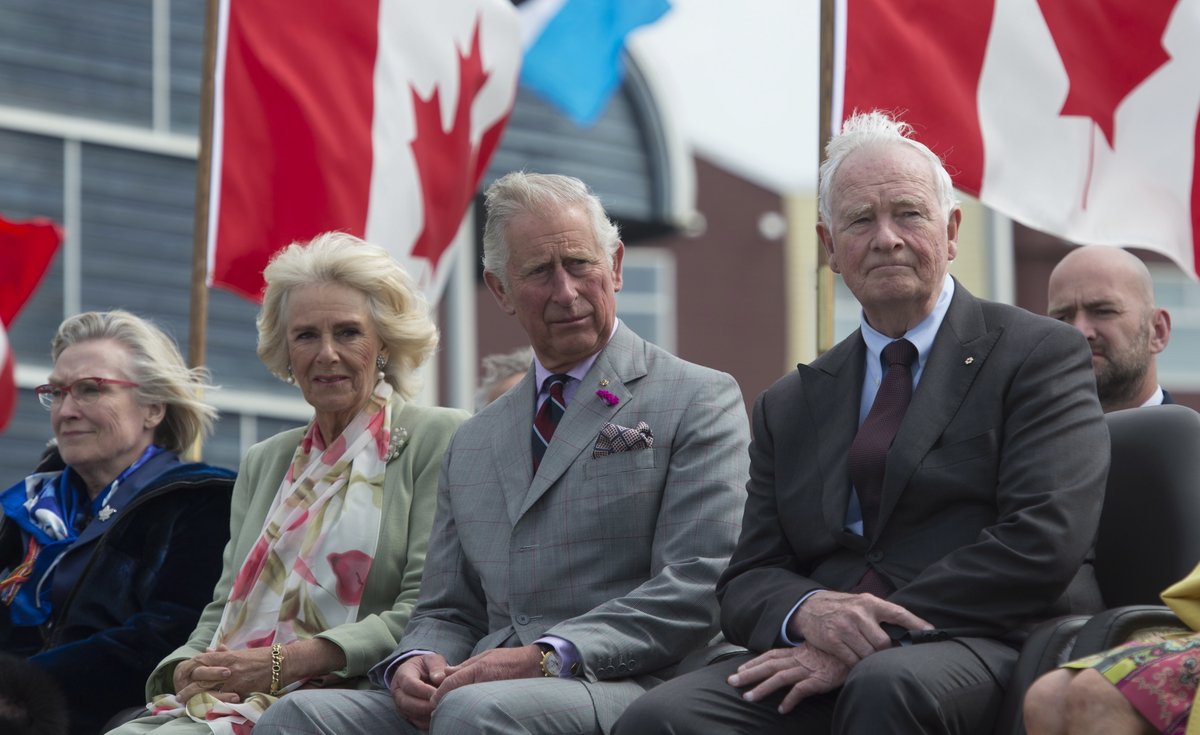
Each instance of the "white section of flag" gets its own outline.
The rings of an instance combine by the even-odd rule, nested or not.
[[[1059,115],[1071,84],[1036,0],[998,0],[978,89],[979,116],[984,139],[985,163],[980,198],[990,206],[1033,227],[1078,243],[1149,247],[1169,254],[1189,272],[1195,272],[1190,213],[1196,125],[1200,102],[1200,0],[1182,0],[1174,11],[1162,43],[1172,58],[1136,88],[1116,108],[1113,148],[1091,118]]]
[[[15,406],[16,396],[16,389],[14,377],[15,371],[15,365],[4,326],[0,322],[0,429],[3,429],[8,417]]]
[[[411,147],[416,131],[410,86],[426,99],[436,86],[440,91],[443,128],[451,128],[459,94],[459,55],[470,51],[477,18],[481,19],[480,40],[484,71],[491,75],[472,105],[471,143],[477,147],[483,132],[505,117],[513,104],[521,57],[518,50],[519,22],[510,5],[498,12],[496,0],[461,0],[451,3],[422,0],[387,0],[380,3],[379,30],[381,39],[375,70],[375,104],[372,134],[374,154],[365,238],[388,248],[434,302],[445,284],[453,257],[442,256],[435,273],[431,261],[410,255],[424,224],[421,185]]]

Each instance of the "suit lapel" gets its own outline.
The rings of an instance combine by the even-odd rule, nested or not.
[[[984,365],[1002,330],[987,331],[979,301],[956,282],[953,300],[933,343],[930,354],[916,391],[888,455],[878,526],[882,529],[917,467],[937,440],[944,434],[948,425],[959,410],[972,384]]]
[[[521,503],[514,521],[526,512],[574,465],[585,452],[590,453],[600,431],[606,423],[613,422],[616,414],[637,402],[630,384],[646,374],[644,341],[622,324],[582,380],[561,420]],[[618,397],[618,404],[610,405],[594,393],[602,387]],[[531,432],[532,417],[526,421]]]
[[[498,399],[505,401],[495,429],[492,456],[499,484],[505,496],[506,507],[510,520],[515,523],[520,513],[522,503],[530,486],[532,471],[531,436],[537,389],[535,385],[535,371],[531,368],[516,388]]]
[[[822,511],[826,526],[833,537],[852,547],[864,545],[861,538],[845,531],[845,522],[851,487],[848,472],[848,451],[857,428],[858,405],[863,378],[865,344],[857,331],[811,365],[798,365],[808,409],[811,431],[817,438],[817,459],[822,479]]]

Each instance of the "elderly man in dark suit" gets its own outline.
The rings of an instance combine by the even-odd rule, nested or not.
[[[670,681],[635,703],[618,723],[616,733],[963,733],[990,733],[1021,640],[1030,626],[1059,613],[1098,609],[1100,601],[1087,558],[1098,524],[1108,461],[1108,441],[1085,342],[1077,331],[1044,317],[975,298],[947,273],[956,252],[961,213],[939,158],[907,135],[909,127],[878,112],[854,116],[831,142],[821,173],[819,236],[834,271],[840,273],[862,306],[861,328],[814,362],[783,378],[759,397],[754,411],[749,492],[739,545],[718,586],[725,635],[752,652]]]
[[[447,451],[439,482],[438,504],[417,607],[395,653],[371,672],[383,691],[291,693],[267,710],[255,733],[490,733],[607,733],[627,704],[672,674],[680,659],[716,635],[718,611],[713,589],[736,543],[747,480],[749,428],[739,388],[729,375],[690,364],[644,341],[616,318],[615,292],[620,289],[623,245],[597,198],[576,178],[520,173],[505,175],[488,189],[484,279],[503,310],[519,320],[533,346],[535,361],[524,380],[461,426]]]

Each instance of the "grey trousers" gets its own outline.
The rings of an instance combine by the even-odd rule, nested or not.
[[[432,719],[430,735],[485,733],[500,735],[601,735],[591,694],[580,681],[537,678],[472,684],[453,691],[441,701]],[[267,710],[254,729],[255,735],[425,735],[420,730],[399,716],[390,693],[382,690],[310,690],[291,693]]]
[[[785,692],[781,691],[755,704],[741,698],[743,690],[730,686],[725,679],[754,655],[747,654],[728,659],[669,681],[653,689],[627,709],[615,726],[614,735],[750,734],[759,735],[881,735],[977,735],[992,731],[1018,652],[1009,646],[992,640],[969,639],[969,647],[959,640],[909,646],[878,652],[856,664],[842,689],[807,699],[786,716],[776,712]]]

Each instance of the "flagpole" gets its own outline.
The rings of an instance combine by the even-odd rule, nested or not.
[[[188,365],[193,368],[205,365],[206,328],[208,303],[207,276],[207,248],[213,124],[213,99],[215,84],[215,66],[218,25],[219,0],[206,0],[201,103],[200,116],[199,149],[196,167],[196,184],[194,208],[194,224],[188,348]],[[203,439],[199,438],[189,452],[189,459],[199,460]]]
[[[820,84],[818,162],[823,163],[825,159],[825,145],[832,135],[832,105],[834,62],[834,0],[821,0],[820,19]],[[817,351],[819,355],[830,349],[834,342],[834,280],[824,248],[818,242],[817,291]]]

